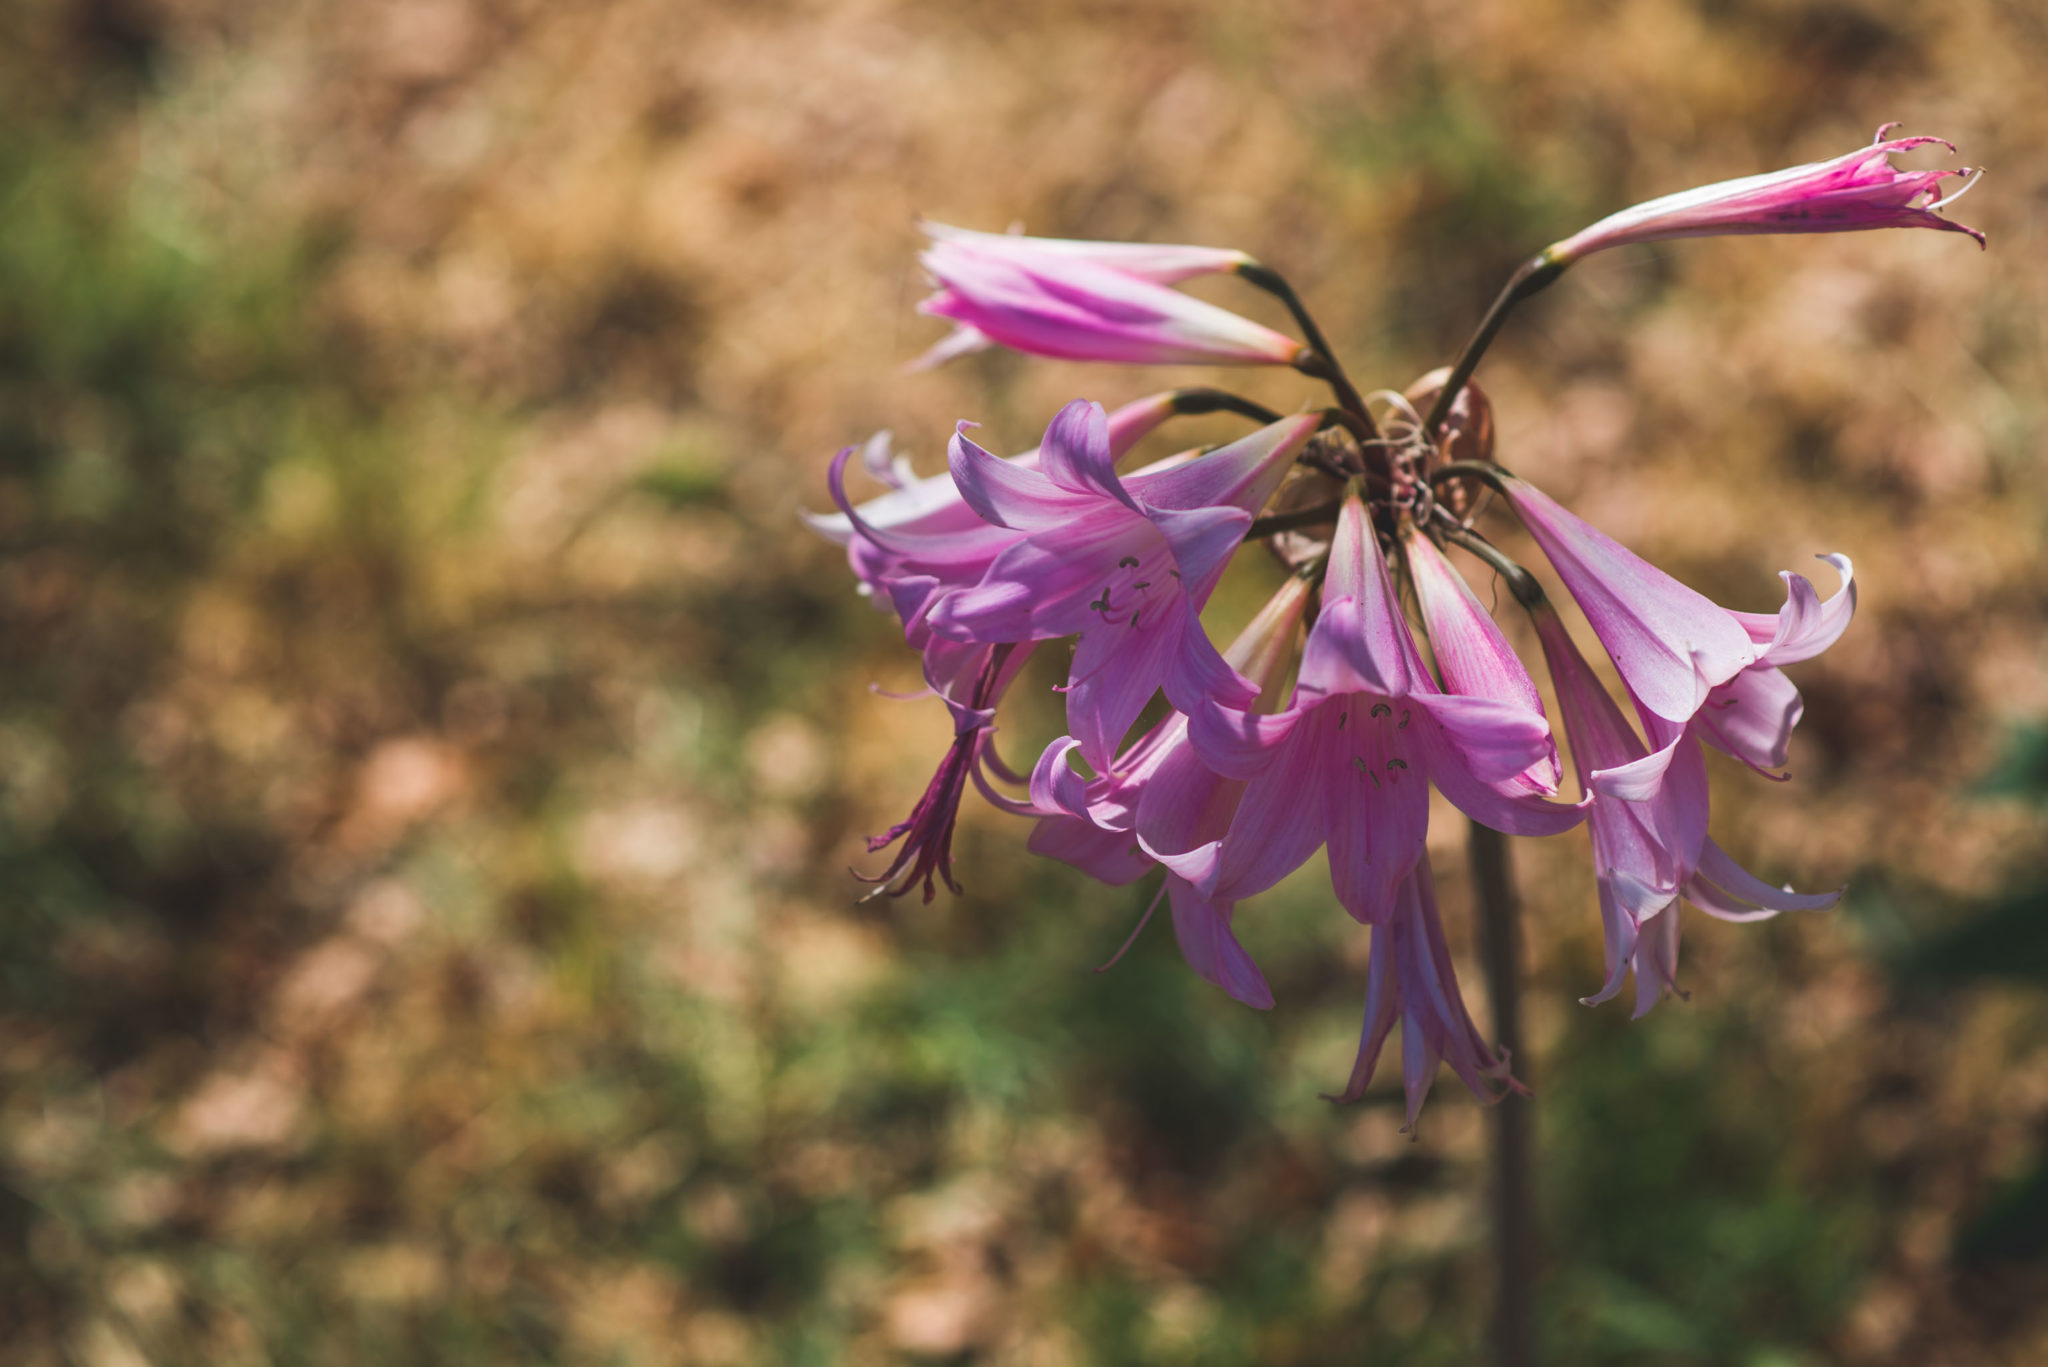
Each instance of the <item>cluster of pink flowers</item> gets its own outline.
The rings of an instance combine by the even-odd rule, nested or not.
[[[1425,847],[1432,786],[1477,823],[1522,836],[1589,826],[1608,967],[1593,1003],[1615,996],[1632,972],[1639,1016],[1674,987],[1681,899],[1720,919],[1749,920],[1835,901],[1775,887],[1743,869],[1709,838],[1705,746],[1778,778],[1802,703],[1781,667],[1813,657],[1842,635],[1856,603],[1849,559],[1825,555],[1841,582],[1829,598],[1792,572],[1778,613],[1728,611],[1665,574],[1492,461],[1490,413],[1469,376],[1497,315],[1455,368],[1362,400],[1298,299],[1276,274],[1239,251],[1037,239],[933,226],[924,262],[938,287],[923,309],[957,325],[927,362],[996,344],[1043,356],[1110,362],[1286,365],[1330,382],[1338,405],[1283,416],[1214,389],[1171,390],[1114,409],[1078,399],[1055,415],[1036,448],[1003,458],[958,426],[944,473],[919,479],[882,436],[833,460],[828,482],[839,513],[808,520],[844,547],[864,592],[896,616],[954,724],[954,739],[909,818],[869,843],[896,856],[873,881],[891,895],[953,882],[950,841],[966,787],[1035,824],[1029,846],[1118,886],[1158,870],[1180,948],[1196,973],[1249,1005],[1271,1007],[1274,995],[1233,928],[1236,908],[1325,850],[1336,901],[1373,932],[1360,1050],[1342,1101],[1362,1095],[1396,1022],[1410,1125],[1441,1062],[1484,1098],[1518,1085],[1465,1006],[1446,945]],[[1625,210],[1537,254],[1495,314],[1589,252],[1626,243],[1711,233],[1836,231],[1893,226],[1958,227],[1933,213],[1941,171],[1897,172],[1887,156],[1937,139],[1883,139],[1832,161],[1689,191]],[[992,744],[997,706],[1040,644],[1072,638],[1066,729],[1027,772],[1006,765]],[[1563,769],[1536,682],[1445,550],[1455,545],[1504,579],[1533,622],[1570,751],[1578,796],[1560,797]],[[1482,488],[1496,492],[1539,549],[1619,676],[1621,700],[1601,681],[1534,577],[1503,554],[1475,526]],[[1280,565],[1280,587],[1226,650],[1212,644],[1200,615],[1230,560],[1248,546]],[[1119,473],[1118,460],[1175,415],[1221,409],[1259,422],[1249,436]],[[1212,272],[1234,274],[1286,301],[1307,337],[1299,341],[1172,288]],[[856,506],[843,482],[854,456],[888,491]],[[1160,692],[1171,709],[1149,731],[1130,733]]]

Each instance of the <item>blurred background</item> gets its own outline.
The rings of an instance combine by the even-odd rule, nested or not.
[[[830,451],[884,426],[931,472],[957,418],[1016,451],[1062,403],[1211,380],[1289,407],[1315,391],[1290,375],[1090,369],[988,354],[926,376],[899,370],[943,330],[914,314],[918,214],[973,227],[1245,247],[1293,278],[1366,387],[1399,386],[1448,358],[1517,259],[1642,197],[1848,151],[1888,119],[1952,138],[1991,175],[1956,212],[1992,238],[1909,232],[1678,243],[1599,256],[1520,312],[1486,366],[1504,462],[1723,603],[1768,611],[1815,551],[1855,557],[1863,610],[1838,648],[1793,671],[1809,702],[1787,785],[1716,768],[1716,836],[1768,879],[1851,890],[1840,911],[1744,927],[1688,919],[1683,1000],[1632,1024],[1622,1000],[1592,1010],[1600,940],[1584,834],[1520,843],[1549,1360],[1562,1364],[2024,1364],[2048,1361],[2048,682],[2043,675],[2048,13],[2018,0],[1494,0],[1490,3],[894,0],[360,0],[10,0],[0,20],[0,1348],[7,1364],[1460,1364],[1479,1354],[1489,1296],[1482,1111],[1445,1078],[1410,1141],[1387,1083],[1355,1109],[1328,1106],[1354,1051],[1366,947],[1313,866],[1239,918],[1281,1001],[1257,1014],[1193,978],[1161,925],[1100,977],[1150,889],[1108,890],[1024,852],[1025,827],[970,801],[956,850],[966,895],[854,904],[863,839],[908,811],[951,732],[938,706],[871,693],[914,686],[915,660],[795,514],[821,506]],[[1458,822],[1432,833],[1452,940],[1482,1023]],[[1013,759],[1058,730],[1056,699],[1033,685],[1004,724]],[[1214,281],[1196,291],[1278,325],[1268,300]],[[1219,596],[1219,622],[1256,599],[1257,565]],[[1171,428],[1175,446],[1241,430],[1218,418]]]

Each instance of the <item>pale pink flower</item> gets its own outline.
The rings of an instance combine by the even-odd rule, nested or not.
[[[1423,857],[1432,782],[1465,813],[1495,828],[1523,834],[1554,834],[1582,820],[1582,807],[1546,801],[1529,790],[1526,777],[1552,753],[1551,732],[1540,710],[1494,697],[1444,693],[1431,678],[1410,634],[1364,505],[1355,495],[1343,504],[1331,549],[1320,614],[1309,636],[1291,705],[1274,716],[1243,711],[1217,692],[1191,713],[1190,734],[1197,752],[1214,771],[1249,782],[1227,832],[1218,840],[1160,860],[1213,899],[1236,900],[1271,887],[1326,844],[1337,899],[1358,921],[1380,924],[1391,914],[1399,884]]]
[[[1648,201],[1614,213],[1549,248],[1542,257],[1554,265],[1566,265],[1598,250],[1626,244],[1694,236],[1836,232],[1902,227],[1917,227],[1962,232],[1985,244],[1982,232],[1940,216],[1938,211],[1959,197],[1976,180],[1969,170],[1900,171],[1891,165],[1889,156],[1930,144],[1955,150],[1953,143],[1934,137],[1886,138],[1897,123],[1881,127],[1873,144],[1828,160],[1699,187]],[[1940,182],[1954,176],[1966,176],[1965,185],[1943,198]]]
[[[952,320],[966,331],[950,336],[917,364],[933,364],[993,342],[1030,354],[1066,359],[1138,364],[1292,364],[1309,352],[1303,342],[1161,284],[1210,271],[1230,270],[1249,261],[1242,253],[1187,247],[1159,247],[1028,238],[945,229],[919,258],[940,288],[918,306],[923,313]]]
[[[1699,740],[1714,738],[1703,720],[1676,726],[1637,704],[1656,750],[1638,736],[1578,650],[1556,613],[1543,604],[1533,611],[1580,782],[1591,798],[1590,827],[1605,943],[1607,978],[1589,1005],[1615,996],[1632,967],[1636,977],[1636,1016],[1648,1012],[1666,990],[1674,990],[1679,931],[1677,901],[1681,896],[1718,918],[1741,921],[1832,905],[1840,894],[1804,895],[1772,887],[1737,865],[1708,835],[1709,793]],[[1772,729],[1764,746],[1782,762],[1784,738]],[[1820,633],[1800,630],[1796,637],[1809,644]],[[1753,671],[1783,677],[1764,663]],[[1783,725],[1788,732],[1796,707]]]
[[[1332,1099],[1345,1104],[1364,1096],[1387,1038],[1397,1021],[1402,1029],[1402,1070],[1406,1117],[1403,1130],[1412,1130],[1440,1063],[1448,1064],[1477,1098],[1491,1103],[1509,1091],[1527,1092],[1510,1074],[1507,1054],[1488,1044],[1472,1020],[1457,983],[1435,901],[1430,865],[1423,859],[1399,882],[1388,918],[1373,927],[1361,1043],[1347,1087]]]

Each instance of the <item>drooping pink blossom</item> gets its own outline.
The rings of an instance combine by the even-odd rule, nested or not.
[[[1583,809],[1532,794],[1526,778],[1553,750],[1549,727],[1540,710],[1496,698],[1442,692],[1428,673],[1403,618],[1369,516],[1355,493],[1342,506],[1331,548],[1320,615],[1310,632],[1293,699],[1288,709],[1269,717],[1233,707],[1224,695],[1209,696],[1191,715],[1190,736],[1201,759],[1220,774],[1247,780],[1246,792],[1221,840],[1161,860],[1208,897],[1234,901],[1271,887],[1326,844],[1338,901],[1359,921],[1382,924],[1393,911],[1397,889],[1423,856],[1431,783],[1469,815],[1495,828],[1523,834],[1554,834],[1582,820]]]
[[[1969,170],[1900,171],[1888,159],[1895,154],[1931,144],[1955,150],[1953,144],[1936,137],[1886,138],[1896,123],[1881,127],[1873,144],[1825,161],[1702,186],[1641,203],[1604,218],[1548,249],[1543,258],[1561,266],[1608,247],[1673,238],[1712,235],[1838,232],[1900,227],[1918,227],[1965,233],[1984,245],[1982,232],[1943,217],[1937,212],[1962,194],[1976,180]],[[1940,182],[1954,176],[1966,177],[1964,186],[1943,198]]]
[[[945,230],[919,258],[940,288],[918,306],[928,315],[949,319],[964,329],[942,342],[919,363],[935,363],[992,342],[1031,354],[1063,359],[1138,364],[1292,364],[1308,352],[1303,343],[1248,319],[1170,288],[1167,282],[1210,271],[1229,270],[1249,260],[1241,254],[1213,249],[1074,242]]]
[[[1638,705],[1656,749],[1640,738],[1580,653],[1559,617],[1545,604],[1533,610],[1539,638],[1553,681],[1579,781],[1591,798],[1589,821],[1604,936],[1607,976],[1600,990],[1586,999],[1590,1005],[1612,998],[1632,968],[1636,979],[1636,1016],[1646,1013],[1675,982],[1680,896],[1721,919],[1744,920],[1832,905],[1840,894],[1803,895],[1772,887],[1740,867],[1708,835],[1709,793],[1699,740],[1709,738],[1704,722],[1673,725]]]
[[[1017,534],[990,562],[978,583],[943,595],[928,614],[934,632],[960,642],[1017,642],[1079,636],[1067,690],[1068,727],[1091,767],[1107,773],[1123,737],[1153,694],[1163,687],[1176,707],[1186,710],[1216,690],[1243,689],[1202,630],[1198,614],[1253,518],[1320,421],[1314,413],[1284,419],[1211,453],[1124,482],[1113,469],[1105,416],[1098,404],[1069,404],[1047,428],[1036,470],[1000,460],[958,433],[949,448],[954,478],[966,500],[986,522]]]
[[[1487,1043],[1472,1020],[1457,983],[1436,905],[1430,866],[1424,858],[1398,884],[1388,918],[1373,927],[1361,1043],[1347,1087],[1332,1099],[1345,1104],[1362,1098],[1374,1074],[1386,1040],[1397,1021],[1402,1029],[1402,1070],[1406,1117],[1403,1130],[1412,1130],[1440,1063],[1448,1064],[1477,1098],[1492,1103],[1508,1091],[1527,1092],[1511,1076],[1508,1056]]]

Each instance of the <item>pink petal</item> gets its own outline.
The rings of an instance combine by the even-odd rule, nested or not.
[[[1321,696],[1358,692],[1398,699],[1414,688],[1416,650],[1362,502],[1354,494],[1341,509],[1331,549],[1321,613],[1309,635],[1297,687],[1305,694]]]
[[[1523,710],[1540,716],[1544,710],[1536,686],[1511,645],[1466,582],[1429,538],[1411,526],[1404,543],[1407,563],[1434,658],[1446,691],[1520,705]]]
[[[1273,886],[1308,859],[1323,842],[1325,807],[1323,797],[1324,763],[1316,741],[1321,729],[1312,724],[1299,727],[1278,750],[1268,770],[1249,781],[1223,843],[1221,862],[1212,885],[1198,885],[1205,896],[1236,902]]]
[[[1731,613],[1761,648],[1759,664],[1781,666],[1811,659],[1833,644],[1847,628],[1855,610],[1857,595],[1850,558],[1837,554],[1818,556],[1837,570],[1842,582],[1835,594],[1823,603],[1809,580],[1790,571],[1780,572],[1787,586],[1787,604],[1776,614]]]
[[[1238,1000],[1259,1009],[1270,1009],[1274,1004],[1273,994],[1257,966],[1235,937],[1231,927],[1231,907],[1204,899],[1184,880],[1169,873],[1167,884],[1176,938],[1189,965],[1201,978],[1218,986]]]
[[[1137,277],[1083,260],[1020,260],[1014,253],[990,252],[963,243],[939,241],[919,258],[943,288],[919,305],[921,312],[969,325],[999,343],[1027,353],[1066,359],[1142,364],[1204,363],[1291,364],[1306,349],[1301,343],[1223,309]]]
[[[1141,561],[1164,549],[1156,530],[1142,517],[1096,501],[1092,511],[1014,542],[996,555],[978,584],[951,592],[930,613],[932,629],[953,639],[986,641],[1044,639],[1077,634],[1100,620],[1094,606],[1105,586],[1101,570],[1123,558]]]
[[[948,446],[949,468],[960,494],[981,518],[995,525],[1029,531],[1055,527],[1072,518],[1077,511],[1091,506],[1094,500],[1061,488],[1039,470],[997,457],[964,436],[971,424],[962,422]]]
[[[1694,723],[1701,739],[1771,777],[1787,763],[1790,734],[1803,714],[1803,702],[1797,688],[1778,669],[1757,667],[1746,670],[1713,690]]]
[[[1087,780],[1072,768],[1069,757],[1081,746],[1072,737],[1059,737],[1043,751],[1030,776],[1029,789],[1033,805],[1043,813],[1061,812],[1085,820],[1091,820]]]
[[[1039,469],[1057,486],[1068,493],[1118,502],[1135,512],[1139,508],[1126,491],[1116,473],[1106,414],[1099,404],[1077,400],[1065,406],[1048,426],[1039,450]]]
[[[1138,626],[1098,623],[1082,631],[1076,648],[1072,677],[1066,691],[1068,732],[1080,742],[1082,755],[1100,772],[1107,773],[1126,733],[1158,690],[1182,644],[1182,626],[1190,611],[1183,597],[1142,620]]]
[[[1333,888],[1340,904],[1362,923],[1382,924],[1392,915],[1396,890],[1424,855],[1429,808],[1429,775],[1418,730],[1401,729],[1398,720],[1413,721],[1408,701],[1390,704],[1366,695],[1354,695],[1325,703],[1314,711],[1314,737],[1297,739],[1297,744],[1313,744],[1322,754],[1323,821]]]
[[[1633,1018],[1640,1019],[1656,1005],[1666,990],[1677,991],[1675,979],[1679,944],[1680,920],[1676,903],[1639,925],[1634,957],[1636,1000]]]
[[[1061,262],[1076,260],[1123,272],[1164,286],[1202,275],[1231,271],[1252,261],[1247,254],[1235,250],[1194,246],[1040,238],[1013,233],[980,232],[927,221],[920,226],[933,239],[963,244],[974,249],[1057,267]]]
[[[1148,516],[1169,544],[1185,591],[1204,602],[1220,572],[1242,543],[1244,534],[1252,519],[1250,514],[1231,506],[1182,510],[1148,509]]]
[[[1635,919],[1622,910],[1606,879],[1599,882],[1599,897],[1603,926],[1603,946],[1606,969],[1606,977],[1602,986],[1595,994],[1580,998],[1582,1005],[1593,1006],[1602,1004],[1617,995],[1626,979],[1632,961],[1637,932]]]
[[[1516,511],[1553,564],[1639,702],[1658,715],[1680,723],[1690,718],[1713,688],[1756,660],[1755,646],[1732,615],[1627,550],[1525,482],[1509,479],[1504,486]]]
[[[1303,714],[1295,709],[1272,715],[1256,714],[1211,700],[1189,713],[1189,738],[1201,760],[1217,773],[1235,779],[1250,779],[1264,772],[1284,748]]]
[[[1124,886],[1138,879],[1153,867],[1153,862],[1143,854],[1129,832],[1107,831],[1075,816],[1044,817],[1036,823],[1026,846],[1032,853],[1058,859],[1110,886]]]
[[[1687,896],[1708,913],[1730,920],[1762,919],[1784,911],[1824,910],[1838,903],[1843,890],[1820,894],[1801,894],[1769,885],[1740,866],[1710,838],[1704,842],[1697,873],[1687,886]],[[1757,911],[1728,904],[1731,900],[1752,905]],[[1725,897],[1713,896],[1717,891]]]
[[[1291,467],[1293,460],[1323,421],[1320,412],[1284,418],[1223,447],[1156,475],[1132,477],[1131,489],[1151,507],[1187,509],[1228,505],[1252,512],[1263,506]]]

